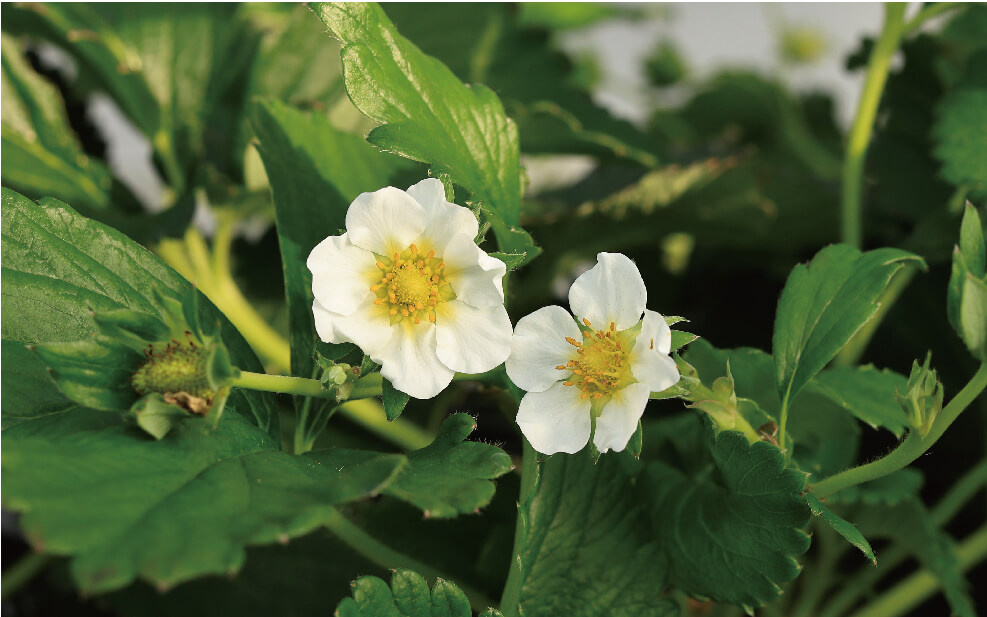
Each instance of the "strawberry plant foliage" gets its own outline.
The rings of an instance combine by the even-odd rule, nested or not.
[[[981,495],[987,470],[969,413],[987,390],[987,256],[984,221],[985,8],[952,3],[884,6],[885,24],[847,64],[865,72],[857,104],[793,92],[786,79],[739,68],[680,78],[689,49],[654,40],[652,59],[610,75],[586,50],[617,18],[652,23],[650,11],[585,5],[167,4],[76,5],[9,3],[2,7],[2,378],[0,406],[3,452],[4,555],[29,552],[4,571],[4,609],[109,613],[113,615],[338,615],[342,617],[675,617],[737,614],[902,617],[947,610],[964,617],[982,612],[967,578],[987,557]],[[635,125],[604,108],[612,79],[633,72],[678,89],[620,101],[642,105]],[[147,156],[122,156],[110,116],[125,120]],[[129,163],[147,163],[154,182],[132,180]],[[848,127],[836,121],[835,108],[858,110]]]

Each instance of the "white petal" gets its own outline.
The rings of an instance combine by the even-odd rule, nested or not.
[[[581,342],[582,335],[572,316],[560,306],[549,306],[540,309],[522,318],[516,325],[511,345],[511,353],[505,363],[507,374],[518,387],[529,392],[544,392],[555,383],[571,376],[571,370],[560,370],[556,368],[577,357],[576,348],[565,341],[567,336]]]
[[[347,211],[346,220],[347,233],[351,242],[360,248],[390,257],[393,253],[405,250],[420,236],[426,225],[426,216],[424,208],[413,198],[405,192],[393,187],[386,187],[374,192],[361,193],[352,203]]]
[[[455,373],[438,359],[436,351],[436,327],[431,323],[414,324],[405,319],[392,328],[393,335],[386,345],[376,353],[368,353],[374,361],[381,364],[381,375],[390,381],[395,388],[418,399],[429,399],[440,393],[451,381]]]
[[[352,244],[347,235],[327,237],[313,249],[307,260],[307,265],[313,276],[312,287],[314,296],[325,309],[343,315],[350,315],[365,297],[370,287],[380,275],[380,271],[376,268],[376,259],[373,254]]]
[[[580,399],[581,391],[573,386],[564,386],[561,382],[544,392],[529,392],[522,398],[516,420],[524,435],[535,450],[544,454],[553,454],[557,452],[576,453],[587,444],[591,431],[590,399]]]
[[[407,193],[417,201],[426,211],[426,226],[419,240],[421,245],[435,250],[437,254],[442,255],[450,239],[457,234],[466,234],[472,241],[478,234],[479,229],[477,219],[469,209],[446,201],[444,186],[439,179],[430,178],[421,181],[408,189]]]
[[[441,256],[446,266],[444,272],[445,279],[450,283],[458,299],[477,307],[503,305],[504,299],[502,280],[506,272],[506,265],[498,259],[489,256],[474,243],[472,236],[461,234],[452,237]]]
[[[621,254],[600,252],[598,256],[598,264],[578,277],[570,288],[569,295],[570,308],[579,319],[588,318],[596,329],[606,328],[613,321],[619,331],[636,325],[646,307],[647,293],[643,280],[635,264],[627,257]]]
[[[661,392],[679,381],[680,375],[673,359],[668,355],[671,345],[671,331],[663,317],[654,311],[646,310],[640,331],[632,349],[630,358],[632,373],[636,380],[649,386],[651,392]]]
[[[440,303],[436,308],[437,353],[439,360],[446,366],[455,371],[470,374],[481,373],[495,368],[507,359],[511,350],[512,326],[505,307],[501,304],[483,308],[476,308],[458,300]]]
[[[366,353],[372,355],[377,351],[384,348],[391,339],[393,332],[387,313],[378,306],[373,304],[374,295],[368,291],[365,298],[351,315],[345,316],[329,311],[316,299],[313,304],[313,310],[316,330],[321,340],[328,343],[338,343],[351,342],[357,345]]]
[[[634,383],[614,393],[611,399],[603,409],[596,422],[596,429],[594,435],[594,444],[601,453],[606,452],[611,449],[615,451],[622,451],[636,430],[638,422],[642,416],[649,397],[650,391],[646,384]]]

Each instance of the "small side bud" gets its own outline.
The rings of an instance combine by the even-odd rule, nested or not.
[[[931,368],[931,352],[929,352],[923,364],[913,361],[913,365],[907,384],[905,394],[896,390],[894,397],[905,412],[910,426],[923,438],[928,434],[934,421],[942,409],[944,397],[944,390],[935,370]]]

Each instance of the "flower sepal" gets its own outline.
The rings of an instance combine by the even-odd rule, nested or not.
[[[931,368],[931,352],[929,352],[923,364],[914,361],[906,387],[906,393],[901,393],[896,390],[894,395],[896,400],[905,412],[910,426],[923,438],[928,434],[934,421],[942,409],[944,397],[944,390],[935,370]]]
[[[741,432],[751,444],[761,441],[761,436],[753,427],[751,420],[755,420],[754,424],[760,426],[770,419],[758,406],[755,402],[749,399],[737,397],[729,362],[727,366],[727,375],[714,381],[710,389],[702,385],[690,394],[695,402],[687,407],[700,409],[708,416],[717,432],[724,430]]]
[[[159,295],[156,303],[165,308],[159,315],[127,309],[116,309],[91,314],[99,331],[92,340],[31,345],[49,368],[49,372],[61,391],[76,403],[94,409],[128,413],[143,430],[157,439],[163,438],[179,421],[201,416],[215,423],[221,416],[232,381],[240,372],[232,363],[226,347],[216,335],[219,327],[206,328],[199,322],[195,296],[191,295],[183,301]]]
[[[362,367],[333,361],[316,352],[316,360],[322,371],[320,382],[324,390],[334,394],[337,402],[346,401],[352,393],[355,383],[363,373]],[[367,364],[366,357],[364,364]]]

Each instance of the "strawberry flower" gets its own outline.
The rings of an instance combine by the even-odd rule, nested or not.
[[[646,309],[647,291],[638,269],[631,260],[622,254],[599,253],[597,265],[576,279],[569,291],[569,304],[578,321],[561,306],[547,306],[521,319],[515,328],[510,355],[505,365],[508,375],[516,385],[527,392],[521,401],[516,421],[534,449],[544,454],[580,452],[594,433],[594,444],[600,452],[624,450],[635,430],[651,393],[663,391],[678,382],[680,375],[670,355],[672,332],[661,314]]]
[[[455,373],[481,373],[502,364],[510,352],[511,323],[504,306],[502,279],[506,271],[505,263],[484,253],[474,242],[479,225],[471,210],[446,201],[443,184],[437,179],[426,179],[404,191],[391,187],[359,195],[348,208],[345,234],[328,237],[313,249],[306,263],[313,274],[313,309],[317,333],[327,343],[354,342],[381,367],[381,374],[397,389],[419,399],[433,398],[449,384]]]

